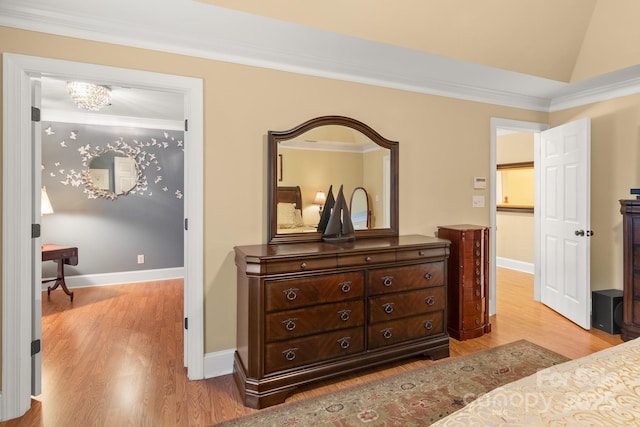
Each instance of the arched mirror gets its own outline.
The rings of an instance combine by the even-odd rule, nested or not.
[[[356,188],[367,188],[369,202],[368,226],[356,230],[356,238],[398,236],[398,143],[388,140],[363,123],[351,118],[340,116],[323,116],[308,121],[292,129],[284,131],[269,131],[268,136],[268,159],[269,163],[268,192],[268,243],[280,243],[306,241],[320,241],[322,237],[317,228],[324,202],[331,187],[335,197],[341,185],[345,195],[352,194]]]
[[[370,220],[371,214],[368,193],[363,187],[356,187],[351,195],[349,210],[353,226],[357,230],[369,229],[370,225]]]
[[[85,161],[83,163],[86,167],[83,171],[83,180],[86,187],[90,193],[95,197],[107,198],[113,200],[120,196],[126,195],[136,188],[142,177],[142,172],[133,153],[130,153],[125,150],[111,147],[87,154]]]

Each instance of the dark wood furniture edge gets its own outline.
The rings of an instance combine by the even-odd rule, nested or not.
[[[427,357],[433,360],[438,360],[449,356],[449,337],[446,333],[439,337],[431,337],[423,342],[412,341],[408,343],[401,344],[365,355],[357,354],[329,363],[325,362],[306,368],[293,370],[283,379],[284,372],[277,372],[261,380],[249,381],[244,367],[236,351],[234,355],[234,379],[241,393],[245,405],[256,409],[260,409],[277,404],[282,403],[301,386],[311,383],[332,378],[367,369],[385,365],[392,362],[419,356]]]

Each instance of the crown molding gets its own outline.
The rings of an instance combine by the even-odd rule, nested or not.
[[[640,69],[635,69],[630,73],[613,73],[587,81],[569,84],[379,43],[218,7],[191,0],[176,0],[164,3],[160,8],[154,0],[136,0],[134,8],[128,0],[112,0],[108,2],[80,2],[73,0],[30,0],[4,0],[0,5],[0,25],[34,31],[253,66],[466,100],[545,112],[553,111],[608,99],[619,94],[639,93]]]

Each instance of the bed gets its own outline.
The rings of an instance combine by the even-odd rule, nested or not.
[[[289,233],[311,232],[316,231],[316,227],[305,224],[302,214],[303,207],[301,190],[299,186],[281,186],[277,188],[277,210],[278,234]]]
[[[496,389],[480,397],[458,411],[433,424],[438,427],[467,426],[567,426],[581,425],[620,426],[640,425],[640,339],[635,339],[581,358],[557,365]]]

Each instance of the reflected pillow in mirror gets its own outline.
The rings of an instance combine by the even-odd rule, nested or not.
[[[302,213],[300,209],[295,209],[294,212],[294,223],[295,227],[303,227],[304,225],[303,219],[302,217]]]
[[[277,222],[279,228],[291,228],[295,227],[295,203],[277,203]]]

